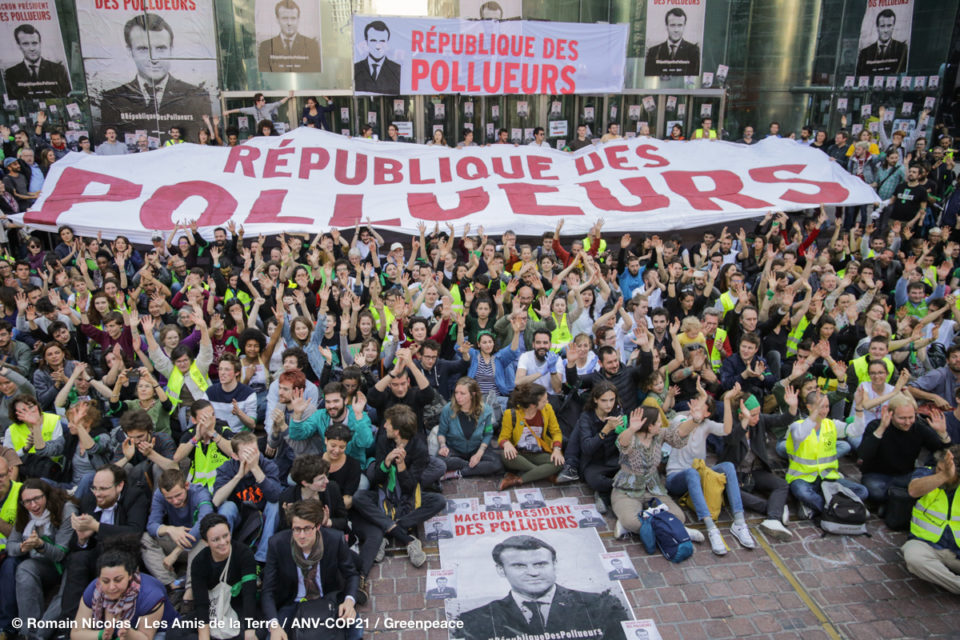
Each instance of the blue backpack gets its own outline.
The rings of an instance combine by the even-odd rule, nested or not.
[[[645,510],[637,514],[642,523],[639,536],[648,554],[652,554],[659,548],[664,557],[675,563],[681,562],[691,556],[693,552],[693,544],[682,523],[660,500],[654,498],[649,501]]]

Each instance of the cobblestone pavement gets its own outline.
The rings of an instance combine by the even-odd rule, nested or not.
[[[793,542],[766,541],[756,526],[760,518],[748,520],[761,548],[752,551],[741,548],[727,530],[730,522],[720,524],[731,553],[721,558],[714,556],[706,543],[697,546],[692,558],[674,565],[658,554],[648,556],[639,542],[612,539],[613,517],[608,513],[609,531],[600,533],[607,550],[627,550],[640,578],[622,582],[637,618],[654,618],[664,640],[738,638],[786,640],[886,640],[902,638],[960,638],[960,599],[906,573],[899,548],[907,535],[889,531],[879,519],[867,523],[872,537],[825,537],[809,522],[792,522]],[[446,630],[383,630],[384,620],[443,620],[445,613],[441,601],[425,601],[426,569],[440,569],[437,547],[427,547],[428,563],[416,570],[399,550],[373,569],[371,601],[358,611],[361,616],[381,619],[381,628],[366,631],[365,637],[380,640],[447,640]],[[444,494],[449,497],[474,497],[497,488],[494,479],[466,479],[445,483]],[[584,503],[594,502],[588,486],[579,484],[556,487],[540,482],[546,500],[574,496]]]

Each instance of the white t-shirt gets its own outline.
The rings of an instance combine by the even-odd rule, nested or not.
[[[523,352],[519,358],[517,364],[517,370],[521,369],[525,370],[527,375],[537,372],[541,374],[535,382],[545,387],[550,395],[554,393],[550,380],[552,371],[548,364],[549,360],[548,358],[541,364],[537,362],[534,350]]]
[[[686,446],[681,449],[672,448],[666,470],[667,475],[691,468],[694,460],[698,458],[706,459],[706,440],[708,435],[724,436],[724,424],[709,420],[704,420],[689,436]],[[688,414],[678,414],[670,423],[671,427],[690,419]]]

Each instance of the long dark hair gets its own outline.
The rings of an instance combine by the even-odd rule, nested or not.
[[[29,478],[23,482],[20,492],[21,500],[18,501],[15,528],[22,533],[30,519],[30,514],[22,502],[22,495],[25,490],[38,490],[42,492],[46,500],[46,508],[51,514],[51,524],[54,529],[58,529],[62,522],[64,504],[76,501],[63,490],[53,486],[38,478]]]
[[[509,399],[509,407],[518,410],[523,410],[529,406],[537,405],[541,399],[547,392],[545,387],[536,383],[528,383],[516,386]]]
[[[584,406],[584,413],[596,412],[597,406],[597,402],[605,393],[612,392],[615,394],[616,401],[619,405],[620,400],[616,386],[607,381],[601,381],[593,385],[593,386]]]

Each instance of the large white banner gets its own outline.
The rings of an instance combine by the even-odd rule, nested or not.
[[[439,539],[443,583],[438,581],[431,597],[444,597],[447,620],[451,621],[450,638],[468,640],[524,640],[530,638],[577,638],[587,640],[625,640],[622,623],[633,619],[623,588],[615,577],[611,577],[603,559],[606,550],[595,529],[578,525],[579,506],[550,504],[541,508],[482,511],[450,515],[455,535]]]
[[[29,99],[65,98],[71,89],[71,85],[56,6],[54,0],[37,0],[33,2],[19,3],[7,2],[0,4],[0,63],[7,95],[10,100],[17,101]]]
[[[125,133],[166,139],[171,126],[180,126],[184,139],[196,140],[198,130],[204,126],[201,116],[214,114],[219,108],[214,98],[217,85],[216,31],[213,15],[213,3],[208,0],[171,0],[165,3],[147,3],[151,8],[144,12],[144,3],[131,0],[77,0],[77,11],[87,83],[98,140],[106,126],[117,127],[123,140]]]
[[[908,56],[911,37],[913,10],[913,0],[868,0],[861,26],[859,41],[859,51],[856,72],[858,76],[897,75],[907,71]]]
[[[604,93],[619,92],[623,90],[627,31],[626,24],[592,24],[548,22],[354,16],[354,90],[361,94],[400,95],[454,93],[475,95]]]
[[[585,148],[573,153],[529,146],[496,145],[460,150],[431,146],[352,139],[315,129],[299,128],[283,136],[259,137],[233,148],[181,144],[148,153],[119,157],[71,154],[54,164],[34,208],[23,217],[26,224],[48,230],[68,223],[80,234],[124,235],[148,243],[153,230],[171,230],[178,221],[197,219],[201,227],[215,227],[233,219],[252,234],[350,227],[369,216],[376,227],[414,234],[420,221],[470,224],[494,235],[510,229],[520,234],[540,234],[564,218],[566,233],[585,234],[600,216],[606,220],[605,231],[661,231],[729,222],[775,210],[800,210],[824,204],[855,205],[877,202],[877,193],[821,152],[788,139],[769,138],[751,146],[712,141],[676,142],[633,138]]]

